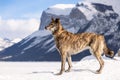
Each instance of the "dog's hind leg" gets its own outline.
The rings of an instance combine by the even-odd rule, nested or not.
[[[95,56],[98,61],[100,65],[100,68],[95,72],[98,74],[100,74],[104,66],[104,62],[101,56],[102,55],[95,55]]]

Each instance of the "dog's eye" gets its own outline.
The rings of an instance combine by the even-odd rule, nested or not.
[[[53,23],[50,25],[55,25]]]

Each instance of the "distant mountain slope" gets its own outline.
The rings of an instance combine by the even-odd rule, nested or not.
[[[5,39],[0,38],[0,51],[5,49],[6,48],[11,46],[16,43],[20,41],[22,39],[17,38],[13,40],[9,40],[8,38],[3,38]]]
[[[64,4],[60,4],[50,7],[47,9],[43,11],[41,18],[41,22],[39,30],[30,35],[24,39],[20,42],[0,52],[0,60],[9,61],[59,61],[60,59],[60,57],[58,51],[56,50],[54,40],[50,32],[45,30],[44,29],[47,24],[49,24],[51,17],[57,18],[59,17],[64,28],[71,32],[75,33],[88,32],[93,32],[97,33],[102,34],[105,36],[107,44],[108,44],[109,48],[110,48],[116,52],[119,49],[120,45],[120,36],[117,35],[120,35],[120,18],[118,14],[116,13],[111,5],[102,4],[98,3],[80,2],[75,5],[75,4],[66,5]],[[81,59],[85,56],[89,55],[91,54],[87,51],[86,51],[79,54],[77,56],[73,56],[73,60],[77,60],[77,61]]]

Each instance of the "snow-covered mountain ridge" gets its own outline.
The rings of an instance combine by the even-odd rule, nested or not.
[[[94,3],[99,3],[107,5],[111,5],[112,6],[114,11],[120,15],[120,0],[84,0],[85,2]]]
[[[59,15],[69,15],[69,13],[70,13],[72,8],[76,6],[73,4],[57,4],[53,6],[52,6],[45,11],[48,13]]]
[[[16,43],[17,43],[22,39],[18,38],[15,39],[11,40],[10,40],[6,38],[2,39],[1,37],[0,39],[0,51],[5,49],[6,48],[10,47],[11,46]]]
[[[119,14],[115,12],[112,6],[113,5],[109,5],[98,3],[80,2],[76,4],[70,4],[64,5],[66,4],[60,4],[53,6],[52,6],[47,9],[43,11],[41,18],[41,22],[39,30],[30,35],[18,43],[8,48],[1,52],[0,53],[0,60],[15,61],[59,61],[60,59],[60,57],[58,51],[56,50],[54,41],[53,37],[49,31],[44,30],[45,26],[51,21],[51,17],[58,18],[60,18],[60,20],[64,28],[71,32],[75,33],[88,32],[92,32],[104,35],[106,39],[106,41],[110,49],[114,50],[116,54],[116,52],[120,47],[120,36],[117,35],[120,35],[120,19]],[[90,55],[88,51],[86,51],[73,57],[73,60],[79,60],[83,58],[84,56],[89,55]],[[10,56],[12,57],[9,57]]]

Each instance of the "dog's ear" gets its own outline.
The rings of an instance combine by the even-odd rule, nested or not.
[[[50,19],[54,22],[55,21],[53,17]]]
[[[58,18],[56,18],[55,22],[58,23],[60,23],[60,19]]]

